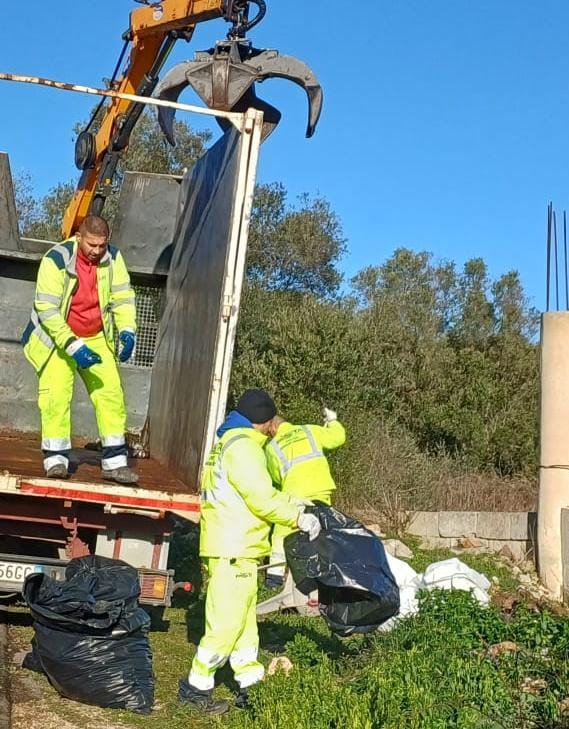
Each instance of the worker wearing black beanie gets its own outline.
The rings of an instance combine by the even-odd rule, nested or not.
[[[264,667],[258,660],[259,637],[256,623],[257,571],[259,560],[271,554],[270,531],[272,524],[279,524],[291,530],[299,529],[312,540],[317,538],[322,527],[315,514],[307,513],[298,501],[274,488],[267,467],[264,448],[276,410],[275,402],[263,389],[249,389],[239,399],[235,411],[230,412],[217,432],[218,438],[205,462],[201,479],[200,553],[208,572],[208,586],[205,605],[206,629],[193,659],[189,676],[180,680],[179,699],[209,714],[220,714],[228,709],[227,702],[213,698],[214,674],[229,659],[239,690],[235,706],[247,706],[249,687],[263,679]]]
[[[260,424],[265,423],[273,418],[277,413],[277,409],[273,400],[265,390],[261,389],[247,389],[239,399],[236,408],[237,412],[249,419],[254,424]]]

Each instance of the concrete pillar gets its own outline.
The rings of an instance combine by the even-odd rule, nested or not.
[[[542,315],[541,339],[541,457],[538,522],[538,560],[540,580],[561,600],[563,592],[563,578],[561,532],[561,510],[569,505],[569,312],[549,312]]]

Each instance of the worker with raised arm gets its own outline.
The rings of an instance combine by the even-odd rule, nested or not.
[[[127,466],[126,415],[123,392],[115,355],[115,328],[118,333],[119,348],[118,360],[125,363],[131,356],[135,345],[136,319],[134,294],[124,260],[118,249],[108,243],[109,231],[107,222],[101,217],[89,215],[82,222],[76,235],[49,250],[41,260],[31,318],[22,338],[25,355],[38,374],[38,402],[41,418],[42,446],[46,475],[50,478],[67,478],[71,445],[71,403],[76,371],[81,376],[94,407],[102,448],[102,474],[104,478],[123,484],[137,483],[138,475]]]
[[[346,438],[345,429],[338,420],[336,412],[326,408],[323,412],[325,425],[293,425],[280,416],[276,416],[271,423],[271,433],[272,439],[265,448],[268,469],[274,483],[284,493],[305,502],[319,501],[331,506],[333,492],[336,488],[325,453],[344,445]],[[285,554],[283,540],[291,531],[284,526],[276,524],[272,537],[271,567],[267,570],[266,587],[275,588],[283,586],[285,571]]]
[[[267,469],[263,447],[267,439],[276,408],[270,396],[264,390],[254,389],[245,392],[217,432],[219,439],[211,451],[204,467],[201,482],[201,514],[200,555],[204,561],[209,576],[205,608],[205,633],[201,639],[188,678],[181,680],[179,698],[212,715],[224,713],[228,708],[227,702],[213,700],[214,673],[229,660],[239,687],[236,706],[246,706],[248,688],[263,679],[264,669],[257,657],[259,641],[256,619],[258,561],[270,553],[269,533],[272,524],[279,524],[291,530],[298,529],[307,533],[311,540],[317,538],[321,527],[316,515],[308,514],[293,498],[274,489]]]

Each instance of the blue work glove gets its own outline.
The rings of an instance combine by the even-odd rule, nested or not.
[[[129,360],[132,355],[135,345],[136,338],[134,333],[130,331],[126,330],[119,333],[119,339],[121,346],[118,358],[120,362],[125,362]]]
[[[95,352],[86,345],[82,339],[76,339],[66,347],[66,353],[74,359],[79,368],[86,369],[96,364],[101,364],[102,360],[99,354]]]

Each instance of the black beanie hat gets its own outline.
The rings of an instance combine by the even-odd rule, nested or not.
[[[255,424],[262,424],[272,419],[277,414],[277,409],[273,400],[267,392],[261,389],[250,389],[245,391],[238,401],[236,410]]]

